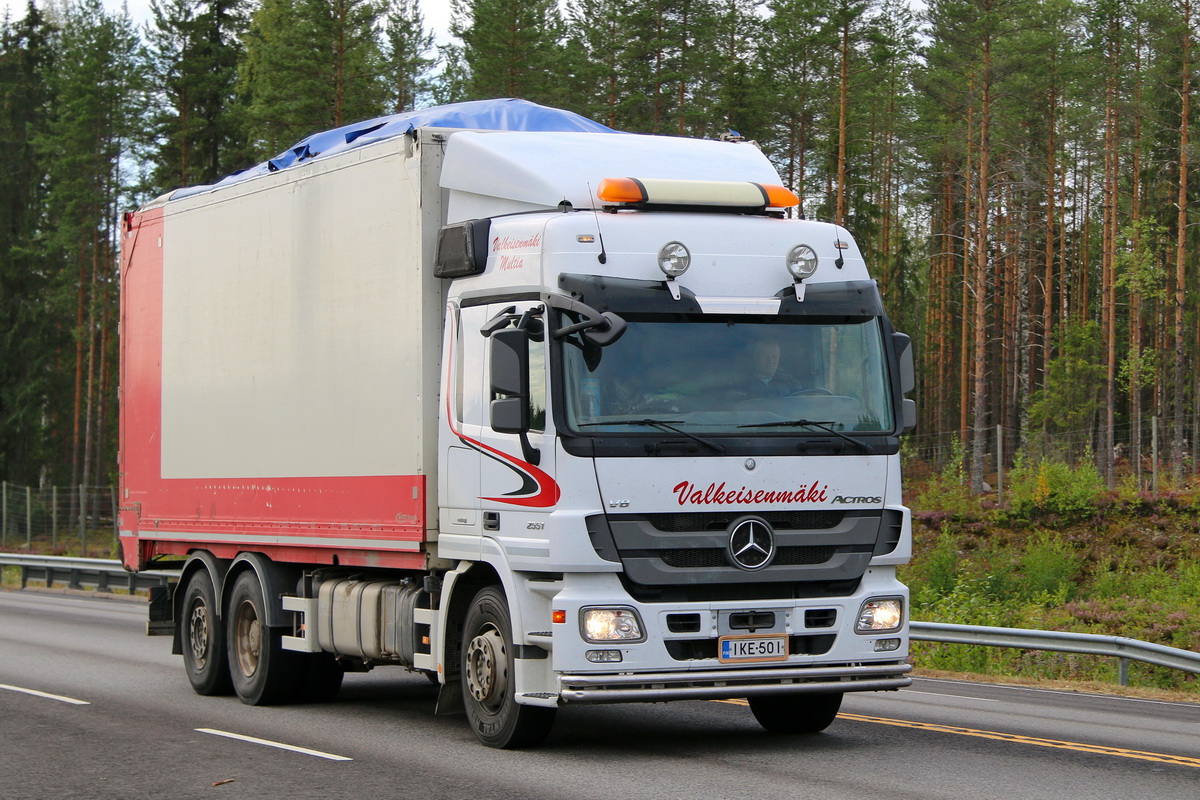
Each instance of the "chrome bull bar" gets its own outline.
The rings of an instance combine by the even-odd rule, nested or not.
[[[911,685],[912,679],[906,675],[912,668],[910,664],[900,662],[883,664],[850,664],[833,666],[675,672],[609,674],[565,674],[560,676],[561,700],[568,703],[662,702],[676,700],[711,700],[782,694],[893,690]]]

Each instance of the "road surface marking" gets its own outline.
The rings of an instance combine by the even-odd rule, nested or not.
[[[993,683],[980,683],[972,685],[981,685],[1000,689],[1031,692],[1047,693],[1078,698],[1082,697],[1138,703],[1163,705],[1179,707],[1181,701],[1173,701],[1130,697],[1112,694],[1107,694],[1092,692],[1084,692],[1067,689],[1051,689],[1015,684]],[[925,683],[955,685],[963,682],[945,679],[921,677],[917,679]],[[918,690],[900,690],[904,691],[920,691]]]
[[[930,695],[983,702],[1001,702],[997,699],[983,698],[953,694],[926,691],[922,690],[905,689],[899,691],[899,693],[908,694],[913,694]]]
[[[64,696],[52,694],[36,690],[5,684],[0,684],[0,689],[21,693],[54,700],[74,705],[90,705],[90,702]]]
[[[1108,755],[1175,765],[1200,768],[1200,758],[1164,754],[1113,747],[1041,738],[961,727],[844,713],[838,713],[838,718],[851,721],[864,722],[1004,741],[1095,754]],[[743,698],[716,701],[736,705],[749,705]]]
[[[1096,754],[1109,755],[1170,764],[1200,768],[1200,758],[1186,757],[1098,745],[1088,744],[959,727],[843,713],[838,715],[842,719],[903,727],[1025,744]]]
[[[199,732],[271,747],[336,761],[352,761],[352,758],[287,744],[210,728],[198,728],[194,730]]]

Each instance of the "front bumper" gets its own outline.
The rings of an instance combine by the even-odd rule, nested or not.
[[[893,690],[909,686],[913,680],[906,675],[913,668],[903,661],[877,664],[824,665],[817,667],[778,667],[751,669],[640,673],[590,674],[560,674],[561,689],[560,696],[562,702],[592,704],[634,702],[659,702],[675,700],[711,700],[782,694]]]

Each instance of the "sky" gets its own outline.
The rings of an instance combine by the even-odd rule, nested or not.
[[[446,39],[451,9],[449,0],[419,0],[427,27],[433,29],[440,40]],[[139,27],[144,22],[150,20],[150,0],[104,0],[104,5],[108,8],[116,10],[127,4],[132,17]],[[22,17],[28,0],[0,0],[0,15],[7,11],[13,20]],[[44,8],[47,4],[47,0],[35,0],[35,4]]]

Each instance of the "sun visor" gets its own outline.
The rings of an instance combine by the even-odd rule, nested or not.
[[[447,223],[507,213],[557,207],[565,200],[575,208],[596,208],[595,194],[602,179],[615,176],[651,179],[672,179],[780,183],[779,175],[764,155],[755,147],[746,144],[630,134],[460,131],[449,137],[439,185],[451,191]]]

